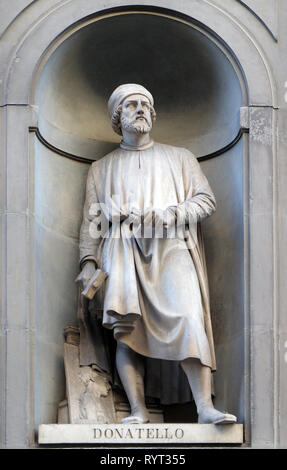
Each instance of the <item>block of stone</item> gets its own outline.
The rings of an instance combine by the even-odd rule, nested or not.
[[[58,408],[58,424],[69,424],[69,416],[68,403],[67,399],[64,399],[63,401],[59,403]]]
[[[82,292],[82,295],[87,298],[91,300],[93,299],[95,294],[100,288],[107,277],[107,274],[103,271],[101,269],[97,269],[94,274],[91,278],[86,287]]]
[[[64,329],[64,334],[65,342],[69,344],[74,344],[75,346],[79,346],[80,340],[80,331],[78,327],[70,326],[69,326]]]
[[[140,425],[116,424],[102,425],[104,424],[84,425],[69,424],[57,425],[53,424],[47,425],[43,424],[39,426],[39,444],[175,444],[179,445],[184,444],[243,444],[243,424],[222,425],[204,424],[159,423],[157,424],[150,423]]]
[[[65,367],[67,395],[69,414],[69,422],[73,424],[102,423],[110,423],[115,422],[116,418],[111,387],[105,375],[94,369],[90,366],[80,366],[79,357],[79,330],[73,327],[65,328],[66,341],[64,345],[64,361]]]

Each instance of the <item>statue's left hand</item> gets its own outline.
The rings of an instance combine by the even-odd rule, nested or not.
[[[78,276],[76,280],[76,282],[80,282],[83,291],[85,289],[89,281],[95,272],[96,270],[96,266],[94,262],[93,261],[89,261],[85,263],[82,270]]]

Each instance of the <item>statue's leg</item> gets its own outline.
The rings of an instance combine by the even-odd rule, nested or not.
[[[181,362],[181,365],[188,379],[196,405],[198,414],[198,423],[203,424],[211,423],[216,424],[225,424],[237,422],[237,418],[233,415],[221,412],[215,409],[212,402],[211,387],[211,370],[209,367],[202,365],[198,359],[190,358]]]
[[[131,415],[122,419],[122,423],[139,424],[149,422],[149,415],[145,404],[144,387],[144,365],[142,357],[129,348],[128,346],[118,341],[117,343],[116,362],[117,370],[131,407]]]

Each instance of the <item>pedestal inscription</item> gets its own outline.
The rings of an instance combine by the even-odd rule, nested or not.
[[[40,425],[39,430],[39,444],[147,444],[222,444],[239,444],[243,443],[243,424],[223,425],[201,424],[185,424],[177,423],[169,424],[165,423],[153,424],[152,423],[139,425],[115,424],[104,425],[98,424],[93,425],[89,424],[60,424]]]

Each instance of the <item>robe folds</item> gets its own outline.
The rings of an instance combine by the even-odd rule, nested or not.
[[[136,352],[147,358],[147,394],[161,398],[162,404],[189,401],[191,393],[182,389],[188,386],[178,362],[188,358],[198,358],[202,364],[215,370],[216,366],[210,313],[208,284],[200,224],[201,220],[213,213],[216,207],[214,195],[195,157],[186,149],[155,143],[145,150],[128,150],[119,148],[92,164],[88,174],[83,220],[80,235],[80,260],[93,259],[108,275],[105,286],[91,303],[104,328],[113,332],[114,338],[123,342]],[[159,212],[171,209],[177,216],[176,232],[144,226],[144,233],[140,213],[148,214],[151,209]],[[107,362],[103,356],[102,336],[98,336],[100,341],[95,347],[95,358],[83,359],[82,363],[94,362],[104,369],[108,369]],[[160,390],[168,377],[173,378],[173,385],[168,392]]]

